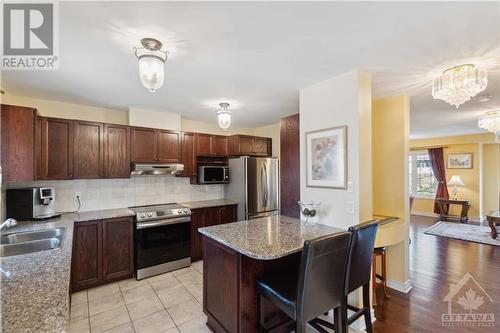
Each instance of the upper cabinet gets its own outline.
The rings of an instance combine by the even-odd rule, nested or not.
[[[104,177],[109,178],[126,178],[130,177],[130,127],[122,125],[104,124]]]
[[[38,163],[40,163],[40,170],[39,179],[50,180],[61,180],[73,178],[73,148],[74,144],[73,133],[73,121],[67,119],[51,118],[41,117],[40,132],[41,139],[36,141],[40,146],[40,153]]]
[[[36,110],[32,108],[21,107],[8,105],[1,105],[1,156],[3,181],[29,181],[34,179],[34,161],[35,157],[34,143]]]
[[[145,128],[132,127],[131,132],[131,162],[140,163],[153,163],[157,162],[170,163],[180,163],[181,157],[181,132],[173,131]]]
[[[259,137],[243,135],[233,135],[229,137],[229,156],[240,156],[244,155],[255,156],[272,156],[272,138]]]
[[[196,169],[196,141],[195,143],[196,133],[184,132],[182,133],[181,150],[182,150],[181,157],[181,162],[184,166],[184,170],[181,176],[188,177],[192,177],[197,174]]]
[[[196,136],[196,152],[197,156],[228,156],[228,139],[226,136],[197,133]]]
[[[73,165],[74,171],[73,178],[78,179],[94,179],[103,177],[103,162],[104,158],[103,149],[103,124],[99,123],[80,121],[74,121],[74,156]]]

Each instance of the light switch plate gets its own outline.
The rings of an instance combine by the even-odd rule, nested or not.
[[[354,213],[355,207],[354,209],[355,204],[354,201],[347,201],[346,204],[346,212],[349,214],[354,214]]]
[[[347,184],[347,192],[349,193],[353,193],[354,189],[354,186],[353,181],[348,181]]]

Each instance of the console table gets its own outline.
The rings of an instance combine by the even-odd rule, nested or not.
[[[470,201],[466,200],[439,199],[436,199],[436,202],[438,205],[440,213],[440,218],[443,222],[449,219],[449,218],[453,218],[457,219],[461,222],[464,223],[468,221],[468,211],[470,207]],[[454,216],[449,214],[449,205],[461,205],[461,211],[460,216]]]
[[[498,238],[497,237],[496,225],[500,225],[500,210],[493,210],[489,212],[486,217],[490,228],[491,228],[491,237],[494,239]]]

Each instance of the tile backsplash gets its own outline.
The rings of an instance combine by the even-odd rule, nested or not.
[[[156,176],[133,176],[129,179],[78,180],[47,181],[4,183],[2,191],[10,188],[51,186],[55,188],[56,198],[56,212],[69,212],[77,209],[76,192],[81,194],[81,211],[120,208],[141,205],[160,204],[165,203],[217,199],[224,198],[223,185],[191,185],[188,178],[175,177],[164,175]]]

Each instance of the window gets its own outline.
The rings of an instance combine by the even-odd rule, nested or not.
[[[437,181],[433,174],[430,160],[427,152],[415,152],[410,154],[409,159],[409,182],[410,194],[415,197],[434,198],[437,188]]]

